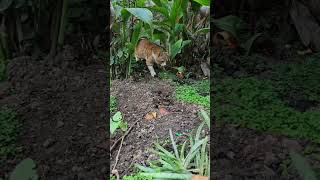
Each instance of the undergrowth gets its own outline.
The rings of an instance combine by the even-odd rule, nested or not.
[[[12,156],[19,152],[19,148],[16,144],[16,141],[21,127],[21,123],[17,117],[16,113],[13,112],[9,110],[0,110],[0,157],[3,157]]]
[[[177,86],[176,91],[176,97],[178,100],[186,102],[203,106],[206,108],[210,108],[210,84],[209,80],[204,80],[206,81],[200,81],[191,85],[185,85]]]
[[[305,61],[307,62],[299,63],[285,64],[280,66],[276,68],[276,72],[273,78],[275,81],[275,86],[281,95],[297,99],[302,99],[312,101],[316,101],[320,102],[320,54],[311,57]]]
[[[111,95],[110,98],[110,111],[111,113],[115,111],[117,108],[117,101],[115,97]]]
[[[273,88],[271,81],[262,81],[252,77],[247,78],[237,79],[228,78],[226,79],[222,83],[215,86],[216,96],[215,94],[214,106],[217,120],[220,122],[223,120],[231,123],[250,128],[264,131],[268,131],[281,133],[290,137],[309,139],[314,141],[320,143],[320,121],[319,123],[320,116],[320,112],[314,111],[300,112],[286,105],[281,99],[281,95],[274,86]]]

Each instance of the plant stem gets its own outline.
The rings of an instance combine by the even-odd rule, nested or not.
[[[68,4],[68,0],[63,0],[62,7],[61,19],[60,24],[59,35],[58,40],[58,44],[60,47],[63,46],[64,40],[65,29],[67,21],[66,12],[67,12]]]

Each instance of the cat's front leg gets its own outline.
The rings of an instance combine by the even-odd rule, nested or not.
[[[150,72],[152,77],[154,77],[156,75],[155,71],[153,67],[153,65],[147,65],[148,68]]]

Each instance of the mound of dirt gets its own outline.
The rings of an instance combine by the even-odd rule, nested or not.
[[[116,80],[112,82],[111,95],[116,97],[118,104],[118,110],[123,113],[124,120],[128,123],[129,127],[134,126],[132,130],[125,139],[121,149],[118,162],[115,169],[119,171],[120,176],[133,174],[134,170],[134,164],[147,165],[147,160],[152,160],[156,157],[147,150],[152,148],[154,142],[163,142],[169,138],[169,129],[171,128],[173,133],[190,134],[192,130],[196,129],[202,121],[197,114],[200,108],[198,106],[175,101],[174,88],[168,82],[156,79],[152,79],[147,82],[134,82],[130,80],[122,81]],[[159,107],[162,107],[169,111],[169,114],[153,120],[147,120],[143,117],[150,112],[159,112]],[[111,153],[111,161],[110,172],[115,164],[117,155],[119,148],[119,144]],[[122,135],[121,131],[118,131],[111,139],[111,145]],[[176,141],[179,143],[186,140],[186,136],[179,136]],[[170,142],[167,147],[171,147]]]
[[[252,179],[252,180],[269,179],[277,179],[282,180],[289,179],[296,180],[300,179],[299,175],[294,167],[290,165],[289,149],[295,151],[302,155],[304,150],[308,147],[312,146],[314,148],[314,152],[306,156],[307,159],[315,170],[320,167],[319,165],[319,161],[315,158],[320,151],[319,145],[315,145],[305,141],[291,139],[278,135],[267,133],[261,133],[253,130],[233,127],[229,125],[224,127],[215,128],[213,134],[215,144],[211,160],[213,164],[213,179],[231,180]]]
[[[29,157],[36,161],[38,168],[38,172],[41,179],[101,179],[109,177],[108,172],[108,140],[106,135],[107,131],[106,110],[107,104],[106,100],[107,94],[107,74],[102,62],[96,61],[87,66],[81,65],[73,60],[61,59],[58,61],[36,60],[29,57],[20,57],[12,60],[9,65],[9,80],[10,86],[6,92],[1,94],[0,101],[0,107],[7,106],[14,109],[21,117],[23,124],[21,135],[17,144],[23,148],[22,154],[14,158],[2,160],[0,166],[0,177],[7,177],[8,174],[20,160]]]

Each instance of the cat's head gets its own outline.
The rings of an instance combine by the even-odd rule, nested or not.
[[[169,54],[166,52],[162,52],[158,58],[158,63],[161,67],[165,67],[169,61],[170,59]]]

